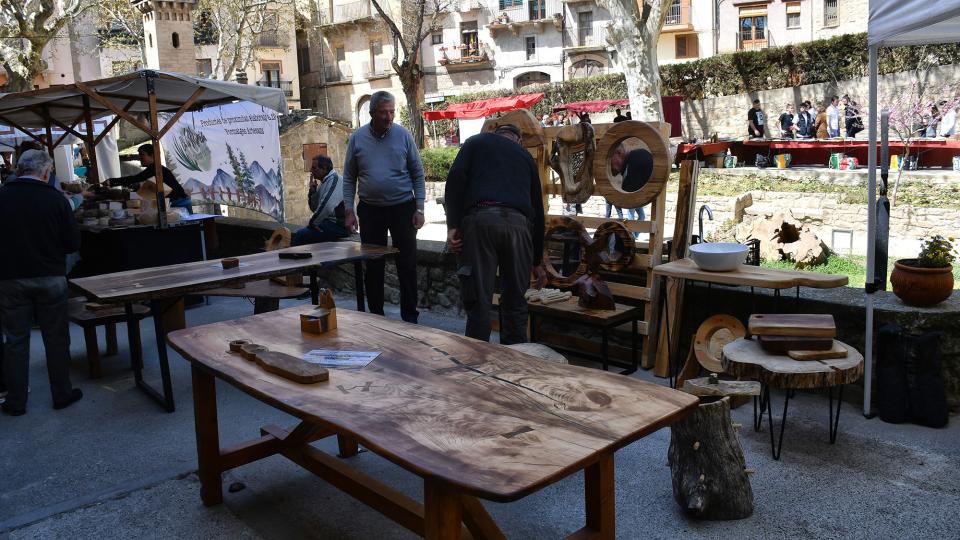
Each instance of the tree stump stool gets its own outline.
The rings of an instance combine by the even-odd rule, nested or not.
[[[724,397],[719,400],[701,403],[697,410],[671,425],[671,441],[668,453],[668,462],[671,469],[674,498],[687,514],[700,519],[719,520],[743,519],[753,514],[753,495],[743,452],[735,427],[731,422],[729,398]]]
[[[98,378],[102,376],[100,352],[96,327],[105,326],[106,349],[103,354],[108,356],[117,354],[118,349],[116,323],[126,323],[125,311],[123,306],[88,304],[96,308],[91,310],[85,302],[72,301],[69,306],[68,314],[69,320],[82,328],[84,332],[84,339],[89,372],[91,378]],[[148,308],[139,304],[133,304],[133,312],[138,322],[151,313]],[[140,343],[131,343],[130,348],[140,347]]]

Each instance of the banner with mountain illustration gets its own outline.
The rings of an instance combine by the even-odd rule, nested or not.
[[[283,192],[279,130],[276,112],[247,102],[240,102],[183,114],[161,140],[165,163],[196,203],[215,203],[255,210],[269,215],[280,222],[284,220]]]

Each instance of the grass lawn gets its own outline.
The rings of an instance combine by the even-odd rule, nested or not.
[[[849,256],[831,255],[826,264],[804,268],[808,271],[830,274],[840,274],[847,275],[849,279],[848,287],[862,288],[865,284],[866,268],[866,256]],[[762,261],[761,266],[771,268],[794,269],[793,263],[787,262]],[[960,265],[955,264],[953,269],[954,289],[960,289]],[[894,267],[894,262],[899,258],[890,258],[888,262],[888,278]]]

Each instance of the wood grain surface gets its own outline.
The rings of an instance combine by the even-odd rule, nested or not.
[[[741,378],[753,379],[778,388],[797,389],[811,389],[852,383],[860,379],[863,373],[863,356],[851,346],[841,342],[837,342],[848,350],[847,357],[841,359],[802,361],[794,360],[784,355],[771,354],[764,351],[756,341],[747,339],[738,339],[723,347],[723,363],[726,373]]]
[[[274,282],[267,279],[246,283],[243,288],[221,287],[210,289],[204,289],[202,293],[205,296],[239,297],[250,298],[267,298],[284,299],[297,298],[310,290],[305,287],[291,287]]]
[[[302,419],[332,427],[359,440],[361,444],[419,476],[439,478],[477,496],[500,502],[513,501],[587,466],[605,452],[611,452],[665,426],[691,411],[697,405],[696,397],[658,385],[597,370],[546,362],[510,349],[438,330],[351,311],[340,312],[339,329],[318,337],[299,332],[299,314],[313,307],[300,307],[172,332],[168,337],[169,344],[198,368],[206,370],[253,396]],[[380,356],[363,370],[330,369],[330,381],[306,387],[262,371],[259,367],[227,351],[227,340],[245,339],[297,357],[316,348],[381,352]]]
[[[836,359],[845,358],[848,353],[847,348],[839,342],[834,340],[830,349],[826,350],[792,350],[787,352],[787,355],[794,360],[801,361]]]
[[[528,303],[528,310],[536,314],[563,319],[569,321],[575,321],[582,322],[597,326],[611,326],[640,317],[642,308],[621,304],[615,304],[615,309],[611,310],[593,309],[579,306],[577,297],[572,297],[564,301],[556,302],[545,305],[538,303]]]
[[[826,289],[844,286],[849,282],[846,275],[836,275],[794,270],[767,268],[744,265],[735,270],[727,272],[711,272],[702,270],[689,258],[658,265],[654,270],[655,274],[670,277],[681,278],[711,283],[781,289],[801,286],[805,287]]]
[[[71,285],[98,301],[107,302],[133,301],[176,296],[230,284],[289,274],[313,268],[388,256],[396,253],[396,249],[384,246],[366,245],[350,241],[341,241],[307,245],[238,257],[240,261],[240,268],[226,270],[221,267],[219,260],[195,262],[115,273],[70,280]],[[310,252],[312,257],[304,259],[279,259],[278,254],[284,252]]]
[[[737,338],[742,338],[746,335],[746,331],[742,323],[733,316],[726,314],[719,314],[710,317],[703,322],[697,330],[694,341],[694,351],[699,364],[709,371],[718,373],[723,371],[721,360],[723,346]]]
[[[766,336],[786,336],[832,338],[836,337],[836,326],[832,314],[752,314],[748,321],[748,329],[751,335]]]
[[[623,208],[639,208],[653,202],[663,190],[669,177],[671,164],[668,140],[658,131],[657,126],[643,122],[630,120],[617,123],[609,126],[600,138],[594,155],[593,168],[594,179],[596,183],[596,193],[600,194],[610,203]],[[631,138],[636,138],[643,142],[653,157],[653,169],[650,177],[638,191],[627,192],[614,186],[611,179],[614,175],[611,170],[611,158],[617,146],[624,141]]]

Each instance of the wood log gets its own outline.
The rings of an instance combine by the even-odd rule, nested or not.
[[[701,519],[718,520],[741,519],[753,514],[753,493],[745,466],[745,460],[740,442],[731,422],[729,397],[709,403],[701,403],[696,411],[671,426],[671,442],[668,453],[668,460],[672,475],[673,491],[675,499],[688,515]]]

